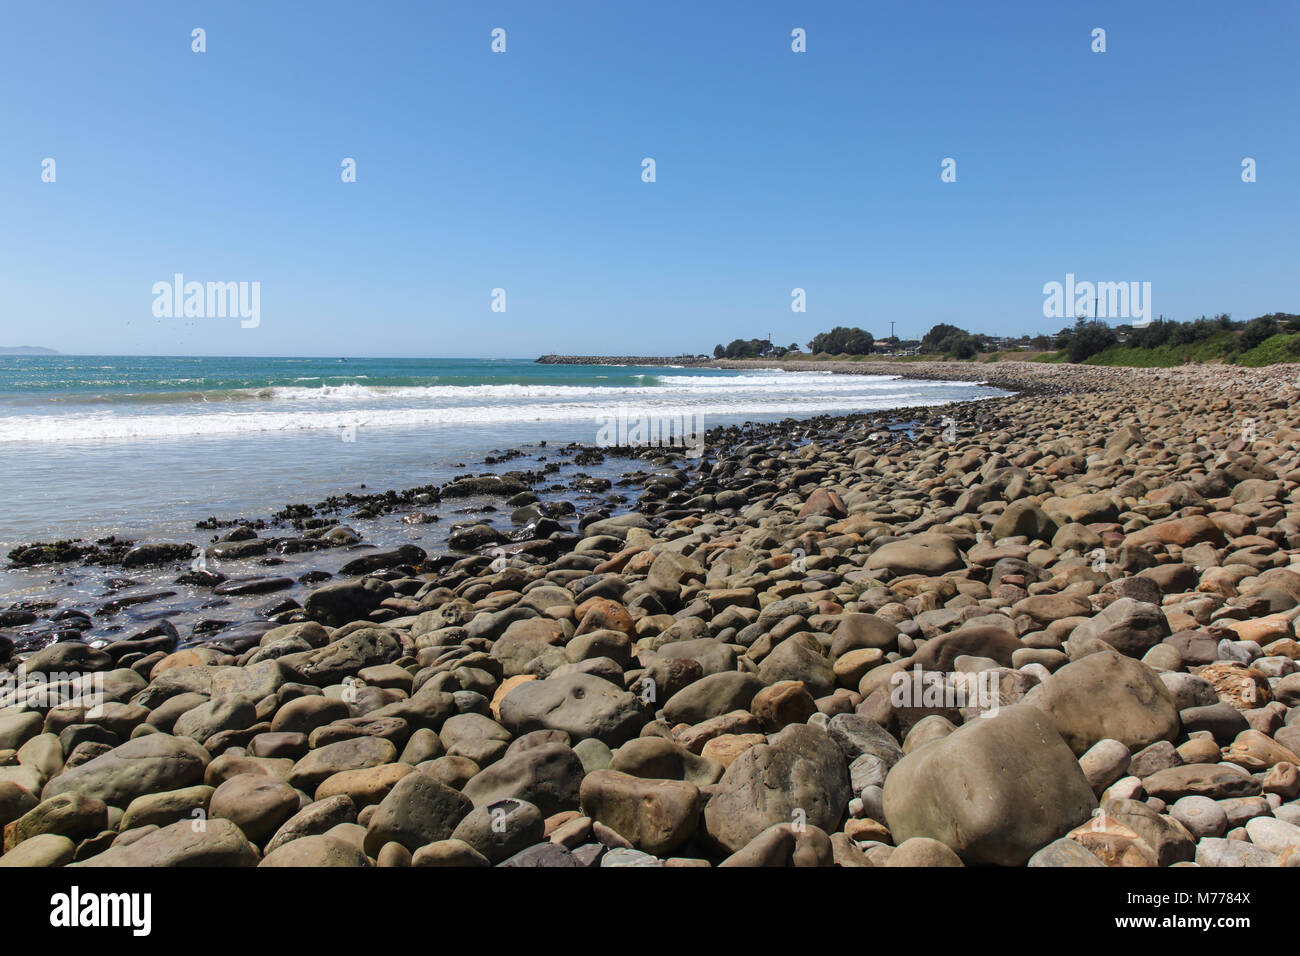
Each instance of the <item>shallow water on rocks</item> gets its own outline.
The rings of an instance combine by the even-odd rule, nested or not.
[[[475,366],[457,369],[466,383],[442,385],[383,379],[381,370],[364,366],[347,371],[366,385],[285,386],[277,381],[234,403],[243,415],[264,425],[276,416],[330,408],[321,427],[255,428],[229,433],[197,427],[206,414],[229,417],[232,400],[209,401],[217,387],[241,395],[247,391],[228,369],[199,385],[208,413],[179,388],[188,378],[159,385],[156,368],[103,368],[69,394],[47,383],[17,387],[0,372],[0,406],[19,413],[3,420],[0,431],[28,428],[0,459],[0,499],[7,502],[0,537],[4,554],[24,544],[72,539],[82,546],[118,542],[190,544],[198,555],[237,525],[250,524],[261,539],[302,536],[286,507],[356,495],[310,513],[315,525],[339,523],[355,530],[361,542],[342,547],[195,560],[195,566],[225,576],[226,587],[178,582],[186,561],[124,569],[115,560],[69,561],[0,569],[0,626],[24,652],[56,639],[118,640],[155,627],[176,627],[182,644],[206,639],[233,625],[292,612],[313,589],[365,554],[415,544],[432,559],[453,553],[447,536],[460,523],[486,523],[514,541],[523,533],[504,497],[473,496],[424,501],[412,496],[372,514],[366,496],[439,485],[463,477],[526,471],[539,478],[528,485],[540,503],[565,503],[573,509],[561,523],[570,532],[583,512],[620,513],[635,505],[651,461],[608,452],[603,460],[579,455],[570,445],[592,446],[598,419],[634,400],[633,413],[688,414],[703,428],[790,420],[789,411],[867,412],[992,397],[1006,393],[973,383],[917,382],[885,376],[840,376],[760,370],[741,372],[591,367],[541,370],[541,384],[472,383],[487,373]],[[169,414],[191,423],[174,434],[127,434],[148,418]],[[441,402],[436,421],[402,426],[403,415],[428,412]],[[43,414],[51,432],[43,437],[28,426]],[[370,423],[340,430],[334,419],[358,421],[363,411]],[[888,427],[905,431],[915,416],[902,413]],[[87,420],[108,437],[90,441],[84,434]],[[535,373],[492,366],[492,376]],[[678,457],[672,465],[689,470],[694,460]],[[459,407],[464,421],[442,413]],[[78,408],[88,417],[74,428]]]

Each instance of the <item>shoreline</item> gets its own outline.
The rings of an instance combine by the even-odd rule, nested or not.
[[[340,548],[351,560],[335,577],[306,582],[302,603],[182,638],[164,615],[108,643],[79,641],[76,627],[22,661],[22,679],[77,672],[102,683],[103,713],[12,696],[0,712],[0,784],[15,837],[0,862],[30,865],[184,863],[200,853],[208,865],[473,865],[478,866],[787,865],[795,854],[818,865],[1282,866],[1300,850],[1300,435],[1289,418],[1300,398],[1295,367],[1142,369],[1003,363],[1004,369],[910,362],[905,372],[857,361],[825,371],[988,382],[1016,394],[944,405],[713,428],[703,460],[660,449],[638,449],[625,476],[590,486],[590,510],[555,513],[514,486],[488,506],[518,508],[522,533],[504,547],[468,509],[462,554]],[[85,813],[45,830],[42,802],[77,794]],[[227,540],[231,555],[271,557],[263,528]],[[808,370],[806,363],[753,362],[717,366]],[[188,831],[194,806],[211,818],[202,839]],[[503,831],[482,822],[495,806],[506,806]],[[963,788],[976,788],[991,811],[977,811]],[[130,772],[143,759],[165,768],[155,775]],[[574,447],[578,469],[600,451]],[[26,612],[50,621],[56,607]]]
[[[413,544],[409,536],[419,534],[419,570],[429,571],[471,556],[484,540],[513,550],[537,521],[537,514],[516,521],[519,509],[536,504],[550,519],[594,513],[613,518],[637,509],[613,491],[611,485],[645,487],[647,464],[667,452],[667,461],[689,466],[691,459],[671,448],[593,446],[571,441],[561,446],[543,441],[491,452],[478,464],[489,467],[516,460],[522,467],[493,472],[471,472],[472,464],[460,463],[465,472],[439,484],[375,492],[363,485],[327,496],[313,504],[295,503],[200,519],[189,532],[168,535],[92,534],[20,542],[6,549],[0,572],[39,574],[50,572],[80,576],[77,589],[58,591],[40,585],[0,594],[0,640],[8,636],[17,652],[30,653],[53,639],[131,640],[122,634],[162,615],[180,629],[181,645],[212,638],[215,625],[237,628],[238,623],[200,613],[215,604],[284,625],[299,619],[301,606],[294,600],[347,567],[347,559],[371,550],[391,556]],[[754,427],[852,419],[887,429],[1006,395],[937,404],[906,405],[862,413],[823,412],[804,417],[786,416],[775,422],[744,421],[707,430],[716,436]],[[41,621],[51,598],[60,599],[89,589],[102,589],[100,601],[57,601],[62,613],[88,614],[96,623],[72,619],[73,631]],[[477,538],[456,537],[463,526],[481,524],[500,533],[481,532]],[[208,590],[220,597],[218,602],[202,600]],[[502,488],[493,488],[497,476],[506,480]]]
[[[1275,392],[1300,384],[1300,363],[1281,363],[1260,367],[1243,367],[1212,364],[1191,364],[1168,367],[1133,367],[1005,361],[985,363],[933,361],[883,361],[735,360],[717,359],[700,366],[728,369],[776,368],[785,371],[821,371],[839,374],[885,375],[922,380],[943,380],[986,383],[993,386],[1027,394],[1122,390],[1135,380],[1161,386],[1187,387],[1201,381],[1220,383],[1251,382]]]
[[[437,498],[437,488],[428,484],[413,485],[393,491],[373,492],[361,484],[327,493],[313,505],[301,504],[301,499],[278,506],[263,502],[237,512],[228,510],[219,516],[214,514],[196,522],[192,530],[216,530],[246,523],[258,530],[287,526],[291,515],[314,517],[316,512],[340,515],[345,507],[367,508],[372,505],[381,512],[391,511],[395,500],[398,505],[423,496],[427,505],[430,491]],[[99,528],[92,532],[74,527],[61,534],[38,535],[27,540],[14,540],[4,548],[6,557],[10,551],[47,545],[83,544],[96,563],[117,564],[112,555],[125,552],[122,542],[140,543],[151,538],[151,530],[145,527],[132,531],[111,527]],[[539,447],[582,453],[627,457],[634,449],[597,446],[571,440],[562,445],[555,444],[555,435],[547,434],[541,439],[521,442],[520,447],[531,447],[535,456]],[[760,413],[753,419],[731,413],[721,416],[726,419],[744,419],[734,424],[748,425],[759,421],[778,420],[796,421],[851,413],[835,411],[819,411],[812,413]],[[475,451],[486,455],[477,465],[492,467],[512,459],[526,457],[519,449],[512,446],[502,453],[499,441],[491,441]],[[923,412],[939,406],[927,404],[904,404],[878,411],[885,415]],[[445,486],[471,475],[466,471],[438,484]],[[457,462],[454,469],[472,469],[476,462]],[[906,376],[918,380],[941,380],[941,376]],[[97,549],[91,543],[106,540],[110,543]],[[8,565],[0,565],[1,571],[17,566],[11,559]],[[541,473],[531,475],[534,482],[540,480]],[[560,420],[559,426],[572,425],[570,421]],[[388,485],[389,481],[382,479],[372,483]],[[487,453],[487,445],[493,445],[493,453]],[[976,381],[953,378],[954,382]],[[40,562],[44,564],[59,564],[64,562]],[[996,395],[974,400],[984,401]],[[208,514],[206,505],[200,513]],[[546,423],[538,423],[539,431]],[[752,367],[764,367],[761,362]],[[855,373],[859,369],[844,369]]]

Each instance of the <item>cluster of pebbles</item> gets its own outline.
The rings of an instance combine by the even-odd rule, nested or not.
[[[1300,437],[1290,412],[1300,398],[1300,368],[1105,369],[1005,363],[969,372],[1020,394],[931,410],[902,430],[896,414],[851,415],[713,430],[703,459],[656,452],[632,511],[536,517],[529,540],[503,542],[471,525],[450,557],[394,549],[313,590],[290,613],[182,646],[164,629],[102,645],[63,639],[24,656],[8,649],[6,704],[0,711],[0,866],[1278,866],[1300,865]],[[914,363],[908,374],[959,379],[959,367]]]

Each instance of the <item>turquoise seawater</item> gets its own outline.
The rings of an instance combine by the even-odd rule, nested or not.
[[[59,355],[0,358],[0,545],[70,536],[166,534],[213,514],[265,514],[288,502],[313,501],[366,484],[370,489],[410,487],[451,478],[458,462],[479,463],[488,452],[546,441],[595,443],[601,422],[619,414],[691,417],[705,427],[746,421],[937,404],[999,394],[995,389],[964,383],[914,381],[888,376],[842,376],[819,372],[652,367],[538,365],[530,359],[108,357]]]

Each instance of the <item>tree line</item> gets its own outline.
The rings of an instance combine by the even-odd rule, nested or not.
[[[915,350],[921,354],[971,360],[975,355],[1008,349],[1021,349],[1041,352],[1064,351],[1070,362],[1081,362],[1120,343],[1132,348],[1154,349],[1169,345],[1194,345],[1225,332],[1238,333],[1225,352],[1228,358],[1252,349],[1276,335],[1300,333],[1300,314],[1274,313],[1235,323],[1227,313],[1183,322],[1162,317],[1140,327],[1121,324],[1113,327],[1103,321],[1080,318],[1074,325],[1051,334],[996,339],[981,333],[973,333],[949,323],[937,323],[926,332]],[[880,344],[890,352],[905,344],[895,337],[878,340],[869,332],[857,327],[838,326],[827,332],[818,333],[806,346],[810,354],[861,356],[873,354]],[[770,339],[736,339],[727,345],[717,344],[712,357],[731,359],[778,358],[802,352],[798,343],[775,347]]]
[[[871,333],[860,328],[837,326],[830,331],[817,334],[807,345],[809,352],[815,354],[869,355],[874,351],[877,341]],[[786,346],[774,346],[770,339],[736,339],[727,345],[718,344],[713,351],[714,358],[754,358],[779,357],[802,351],[796,342]]]

